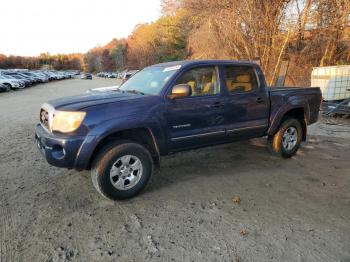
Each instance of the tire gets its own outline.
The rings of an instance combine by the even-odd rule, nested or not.
[[[121,200],[130,198],[135,196],[145,188],[151,178],[153,171],[153,161],[150,153],[144,146],[130,141],[118,141],[108,145],[100,151],[92,165],[91,176],[93,184],[97,191],[103,196],[112,200]]]
[[[7,88],[7,92],[11,90],[14,90],[10,84],[6,83],[4,84]]]
[[[294,118],[289,118],[284,121],[280,126],[277,132],[273,135],[268,137],[268,145],[269,151],[284,158],[289,158],[296,154],[300,146],[302,139],[302,133],[303,135],[302,127],[300,121]],[[294,135],[291,134],[296,134],[296,138]]]

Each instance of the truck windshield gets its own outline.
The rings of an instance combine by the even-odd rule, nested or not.
[[[120,86],[120,90],[125,91],[130,91],[153,95],[158,95],[164,86],[171,77],[178,69],[178,67],[174,67],[170,68],[153,66],[155,67],[149,67],[144,69],[137,73],[124,83]]]

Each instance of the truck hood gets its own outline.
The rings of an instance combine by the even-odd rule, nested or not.
[[[81,110],[88,107],[104,104],[132,100],[144,99],[148,97],[152,97],[154,96],[138,94],[122,92],[93,92],[85,94],[76,96],[66,97],[54,100],[49,101],[48,103],[58,110],[73,111]]]

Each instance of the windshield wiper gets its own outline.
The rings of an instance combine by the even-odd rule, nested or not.
[[[130,90],[124,90],[129,93],[138,94],[144,95],[146,94],[142,92],[134,89]]]

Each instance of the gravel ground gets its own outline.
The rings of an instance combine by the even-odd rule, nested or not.
[[[128,201],[112,202],[104,199],[95,191],[90,180],[89,172],[76,172],[49,166],[41,156],[34,143],[34,126],[38,119],[39,109],[42,103],[50,99],[80,93],[92,87],[115,85],[115,80],[105,79],[83,80],[75,79],[45,84],[21,91],[0,94],[0,262],[23,261],[350,261],[350,125],[348,120],[336,125],[328,125],[324,120],[310,128],[308,142],[304,143],[296,156],[287,160],[277,158],[267,153],[265,139],[259,139],[171,155],[162,159],[162,167],[156,171],[149,186],[141,195]]]

